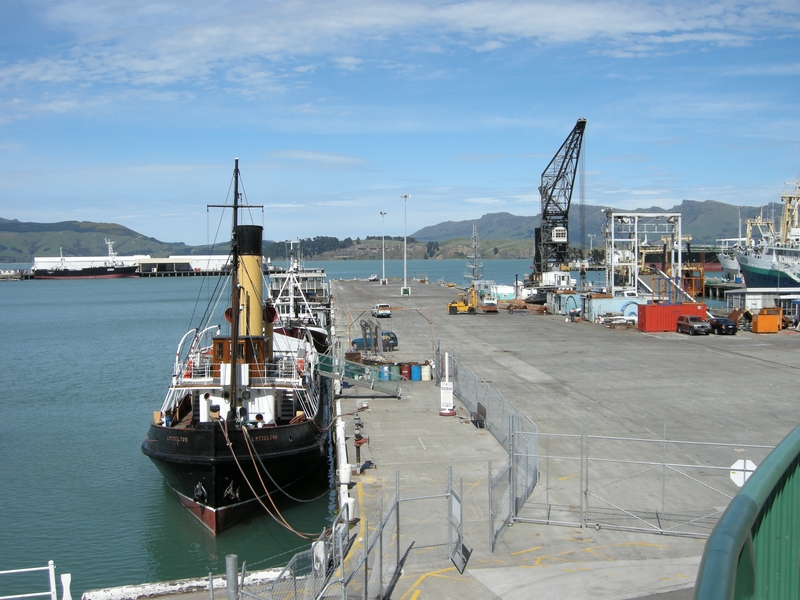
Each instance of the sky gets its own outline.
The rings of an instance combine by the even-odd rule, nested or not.
[[[538,214],[540,175],[580,117],[587,120],[583,151],[583,180],[577,184],[572,201],[621,209],[676,206],[684,199],[756,206],[776,200],[800,174],[800,3],[796,0],[703,2],[697,0],[501,1],[307,1],[0,0],[0,218],[39,222],[73,220],[118,223],[159,241],[205,244],[229,229],[230,215],[206,205],[229,203],[234,157],[239,157],[245,199],[254,206],[252,221],[265,227],[264,239],[283,240],[328,235],[340,238],[408,234],[439,222],[476,219],[487,213]]]

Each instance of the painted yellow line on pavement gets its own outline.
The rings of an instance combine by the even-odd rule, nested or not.
[[[539,546],[528,549],[509,553],[513,556],[519,555],[522,554],[529,552],[535,551],[542,548],[544,546]]]
[[[427,577],[432,576],[436,576],[442,573],[453,571],[455,571],[455,567],[451,567],[443,569],[426,573],[420,576],[414,583],[411,587],[399,600],[405,600],[409,593],[412,593],[412,600],[417,598],[421,590],[417,589],[417,588]]]

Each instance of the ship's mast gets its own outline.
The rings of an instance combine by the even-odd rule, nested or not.
[[[233,218],[231,244],[232,269],[231,280],[231,338],[230,359],[231,363],[230,382],[230,410],[228,414],[228,423],[234,423],[238,415],[238,380],[237,365],[239,337],[240,302],[238,274],[239,264],[238,231],[239,187],[239,175],[238,158],[235,158],[233,204]]]

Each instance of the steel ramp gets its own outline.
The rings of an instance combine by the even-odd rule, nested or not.
[[[400,398],[400,392],[401,380],[391,380],[381,379],[380,365],[368,365],[344,360],[340,358],[327,355],[322,355],[318,367],[319,375],[329,378],[341,380],[355,386],[367,388],[374,391]]]

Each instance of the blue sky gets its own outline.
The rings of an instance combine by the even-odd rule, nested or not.
[[[444,221],[474,219],[491,212],[538,215],[540,174],[579,118],[585,118],[585,203],[628,209],[711,199],[738,205],[759,205],[776,200],[800,172],[800,4],[797,0],[761,2],[633,1],[319,1],[97,1],[0,0],[0,217],[39,222],[74,220],[117,222],[159,240],[203,244],[213,237],[221,215],[205,207],[225,201],[235,157],[239,157],[248,202],[263,205],[265,238],[275,240],[331,235],[341,238],[381,234],[381,211],[385,211],[387,236],[403,234],[403,194],[407,194],[407,233]]]

